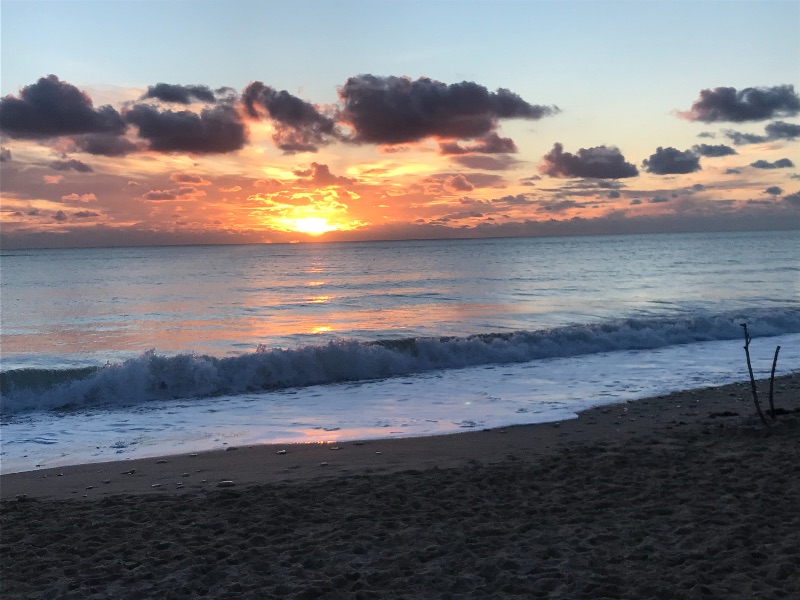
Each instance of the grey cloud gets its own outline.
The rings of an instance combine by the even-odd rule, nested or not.
[[[8,149],[4,147],[0,147],[0,162],[10,162],[12,159],[11,151]]]
[[[259,81],[248,84],[243,92],[242,101],[247,114],[253,118],[260,118],[264,111],[272,121],[276,132],[272,135],[276,146],[288,154],[303,152],[315,152],[321,146],[341,137],[333,117],[322,113],[316,106],[297,97],[284,90],[278,91]]]
[[[142,97],[142,99],[156,99],[166,102],[185,104],[189,104],[193,101],[197,101],[209,103],[214,103],[216,99],[214,92],[205,85],[183,85],[159,83],[153,86],[149,86],[147,91]]]
[[[654,198],[648,200],[649,203],[664,203],[669,202],[669,199],[665,197],[652,197]]]
[[[761,121],[779,116],[793,116],[800,113],[800,100],[792,85],[781,85],[770,87],[753,87],[737,90],[732,87],[719,87],[712,89],[705,89],[700,92],[700,97],[687,112],[679,113],[682,117],[692,121],[711,122],[725,121],[732,122]]]
[[[586,178],[608,178],[613,179],[637,176],[639,171],[633,164],[626,162],[624,157],[616,147],[601,146],[587,149],[582,148],[575,154],[564,152],[562,144],[556,143],[551,151],[543,157],[543,162],[540,168],[542,172],[552,177],[571,178],[577,177]]]
[[[54,220],[58,221],[59,222],[63,222],[67,220],[68,218],[65,212],[61,210],[58,210],[53,216]]]
[[[508,153],[517,153],[517,148],[514,142],[511,138],[502,138],[493,132],[484,137],[477,140],[477,143],[469,146],[461,146],[456,142],[440,143],[440,153],[445,155],[452,154],[458,154],[481,153],[485,154]]]
[[[354,141],[382,144],[395,144],[417,141],[431,137],[447,139],[480,139],[496,130],[499,119],[538,119],[560,111],[557,107],[530,104],[509,90],[501,88],[494,92],[474,82],[447,84],[424,77],[414,80],[403,77],[382,77],[367,74],[349,78],[338,92],[343,105],[339,116],[354,129]]]
[[[354,179],[349,178],[332,174],[328,165],[312,162],[309,169],[294,171],[294,174],[315,185],[324,186],[350,184],[354,182]]]
[[[79,211],[74,213],[73,212],[73,217],[78,218],[90,218],[99,216],[99,214],[95,212],[91,211]]]
[[[784,196],[782,200],[786,203],[791,205],[797,208],[800,208],[800,191],[795,193]]]
[[[462,155],[458,156],[454,156],[452,160],[464,166],[475,169],[493,170],[496,171],[511,169],[517,164],[517,161],[511,157],[500,155],[501,156],[478,155]]]
[[[699,144],[692,147],[693,152],[701,156],[708,157],[719,157],[737,154],[736,150],[724,144],[713,145],[709,144]]]
[[[88,95],[71,84],[61,81],[56,75],[50,75],[22,89],[18,97],[8,95],[0,100],[0,131],[13,138],[44,139],[69,135],[77,135],[91,133],[121,134],[125,129],[125,124],[119,113],[110,106],[102,106],[95,109],[91,99]]]
[[[783,190],[778,186],[770,186],[763,191],[767,194],[774,195],[774,196],[782,194]]]
[[[680,151],[672,147],[663,148],[659,146],[655,153],[643,161],[642,165],[648,172],[661,175],[670,174],[682,174],[694,172],[700,170],[699,157],[689,150],[684,151]]]
[[[791,124],[783,121],[776,121],[765,126],[765,130],[767,137],[771,140],[785,139],[788,140],[794,140],[800,137],[800,125]]]
[[[65,171],[72,170],[77,172],[86,173],[92,172],[93,168],[87,164],[75,159],[68,159],[66,160],[57,160],[48,164],[50,168],[60,171]]]
[[[82,136],[78,136],[71,138],[77,150],[93,155],[112,156],[123,156],[138,150],[138,146],[124,137],[110,134],[97,133],[99,134],[87,134]]]
[[[124,115],[126,120],[138,127],[140,136],[148,141],[151,150],[163,152],[184,152],[201,154],[222,153],[231,152],[242,148],[247,140],[247,132],[234,107],[228,104],[223,104],[202,110],[199,114],[188,111],[159,110],[151,106],[140,104],[132,107]]]
[[[749,165],[754,168],[763,169],[767,169],[790,168],[794,166],[794,164],[789,158],[783,158],[776,161],[772,162],[767,161],[762,159],[754,162]]]

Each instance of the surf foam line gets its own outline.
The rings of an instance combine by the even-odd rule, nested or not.
[[[742,336],[741,323],[746,321],[753,339],[800,332],[800,309],[790,307],[691,317],[631,318],[599,323],[567,326],[544,330],[475,335],[464,337],[416,338],[373,341],[340,340],[321,345],[284,349],[270,349],[260,346],[254,353],[222,358],[196,354],[160,355],[151,350],[134,359],[101,367],[61,370],[23,369],[0,373],[0,412],[4,415],[55,409],[79,409],[106,405],[127,406],[152,401],[212,397],[347,382],[373,380],[437,370],[575,356],[622,350],[644,350],[698,342],[735,339]]]

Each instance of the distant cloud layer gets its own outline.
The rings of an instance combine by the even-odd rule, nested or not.
[[[530,104],[509,90],[501,88],[494,92],[474,82],[447,84],[427,78],[413,80],[403,77],[380,77],[372,75],[360,75],[349,79],[338,92],[342,105],[339,118],[352,127],[354,141],[381,144],[397,144],[417,141],[431,137],[443,139],[472,139],[483,138],[495,130],[500,119],[537,119],[559,112],[557,107]]]
[[[564,152],[562,143],[556,143],[550,152],[543,157],[543,161],[539,168],[541,172],[552,177],[569,178],[581,177],[586,178],[616,179],[638,176],[638,171],[636,166],[626,161],[624,157],[616,147],[600,146],[586,149],[582,148],[575,154]]]
[[[700,170],[699,157],[690,150],[680,151],[672,147],[663,148],[659,146],[655,153],[643,161],[643,166],[648,172],[661,175],[670,174],[684,174],[694,172]]]
[[[700,92],[700,98],[694,103],[689,111],[678,113],[682,117],[692,121],[709,122],[736,122],[759,121],[782,116],[794,116],[800,113],[800,98],[794,90],[793,85],[780,85],[771,87],[747,88],[738,91],[732,87],[719,87],[712,89],[705,89]]]

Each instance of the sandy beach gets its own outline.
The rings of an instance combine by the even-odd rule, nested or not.
[[[2,529],[1,592],[4,598],[778,598],[800,598],[800,414],[783,415],[768,429],[756,418],[748,382],[592,409],[569,421],[436,437],[329,444],[240,447],[214,452],[42,470],[0,476]],[[776,380],[776,407],[800,409],[800,372]],[[762,403],[766,405],[767,383],[760,382]]]

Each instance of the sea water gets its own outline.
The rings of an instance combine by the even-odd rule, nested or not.
[[[776,344],[781,346],[778,373],[800,369],[800,231],[768,232],[265,245],[3,251],[0,255],[0,310],[2,342],[0,470],[8,472],[72,463],[130,458],[254,443],[320,441],[423,435],[564,419],[589,406],[746,379],[741,323],[748,323],[756,375],[768,376]]]

